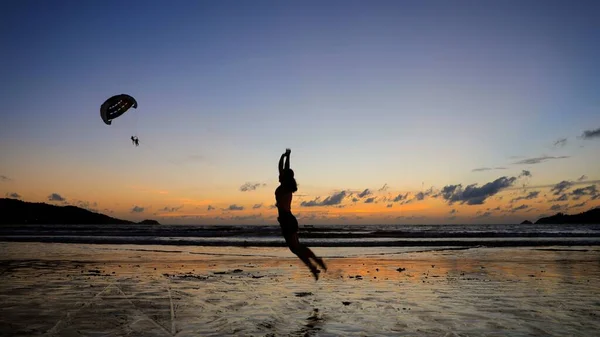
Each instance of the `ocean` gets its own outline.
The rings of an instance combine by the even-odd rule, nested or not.
[[[486,247],[569,246],[600,245],[600,225],[563,224],[557,225],[517,224],[460,225],[454,224],[442,224],[438,225],[328,225],[300,226],[300,241],[312,247]],[[286,246],[279,225],[137,225],[0,225],[0,241],[9,242],[39,242],[148,245],[273,247]]]

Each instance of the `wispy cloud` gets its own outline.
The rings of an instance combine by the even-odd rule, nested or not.
[[[529,206],[524,204],[523,204],[519,206],[511,209],[510,212],[513,213],[518,212],[516,211],[524,210],[528,208],[529,208]]]
[[[0,182],[8,182],[13,180],[9,177],[4,175],[0,175]]]
[[[262,213],[260,214],[255,214],[239,216],[233,216],[232,215],[231,220],[241,221],[252,220],[262,219],[263,218]]]
[[[549,200],[555,202],[559,202],[568,201],[568,196],[566,194],[562,194],[561,196],[555,199]]]
[[[584,139],[600,138],[600,128],[593,130],[587,130],[583,132],[581,137]]]
[[[548,160],[552,160],[570,158],[570,156],[557,156],[559,157],[553,156],[540,156],[542,157],[529,158],[518,161],[513,164],[538,164],[544,162]]]
[[[264,183],[255,183],[247,182],[244,184],[239,188],[241,192],[253,191],[260,187],[263,187],[268,186]]]
[[[522,170],[521,174],[518,176],[519,178],[524,177],[532,177],[532,175],[530,171],[526,170]]]
[[[210,205],[209,206],[208,204],[207,211],[215,210],[216,208]]]
[[[580,182],[585,180],[589,178],[585,175],[582,175],[581,177],[576,180]]]
[[[74,202],[73,205],[93,212],[98,212],[98,210],[96,207],[98,206],[96,202],[92,202],[86,201],[78,200]]]
[[[552,194],[556,195],[559,195],[573,186],[573,183],[569,181],[562,181],[558,183],[551,188],[551,192],[555,192]]]
[[[584,181],[567,181],[574,186],[590,184],[596,184],[600,183],[600,180],[588,180]],[[547,184],[545,185],[540,185],[528,186],[528,188],[535,189],[533,188],[539,189],[548,188],[552,188],[556,186],[556,184]],[[522,187],[509,187],[505,189],[508,190],[522,189]]]
[[[579,200],[581,197],[586,196],[591,196],[592,200],[597,199],[599,194],[596,185],[590,185],[588,186],[583,188],[579,188],[574,190],[570,193],[570,195],[574,196],[573,200]]]
[[[377,190],[380,192],[381,192],[385,191],[389,188],[387,183],[386,183],[379,189]]]
[[[526,196],[522,196],[512,199],[511,202],[513,202],[521,200],[529,200],[537,198],[540,192],[541,191],[530,191]]]
[[[159,210],[161,212],[167,212],[172,213],[170,212],[175,212],[183,208],[185,206],[183,205],[175,207],[166,206]]]
[[[254,207],[251,208],[256,209],[260,209],[263,205],[261,202],[260,204],[256,204],[252,206]]]
[[[567,142],[567,138],[561,138],[557,140],[553,143],[554,148],[555,147],[563,147],[565,146]]]
[[[490,171],[493,170],[504,170],[508,168],[503,167],[496,167],[492,168],[488,167],[480,167],[482,168],[478,168],[472,169],[472,172]]]
[[[480,214],[475,217],[477,218],[484,218],[491,217],[492,215],[492,213],[488,211],[487,212],[481,213],[477,212]]]
[[[15,192],[11,192],[13,193],[6,193],[6,195],[5,195],[7,198],[20,199],[22,196]]]

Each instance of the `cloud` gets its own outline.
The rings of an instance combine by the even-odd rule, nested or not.
[[[253,191],[262,186],[263,187],[267,186],[266,185],[265,183],[253,183],[247,182],[239,188],[241,192]]]
[[[588,186],[583,188],[579,188],[574,190],[569,194],[573,196],[574,196],[573,200],[578,200],[583,196],[591,196],[593,200],[594,199],[598,198],[598,189],[597,191],[596,185],[590,185]]]
[[[393,200],[393,202],[400,202],[404,200],[407,200],[408,194],[408,193],[403,194],[405,195],[401,194],[398,194]]]
[[[22,196],[15,192],[9,193],[7,192],[5,196],[8,198],[19,199],[22,197]]]
[[[530,171],[526,170],[522,170],[521,174],[518,176],[519,178],[524,177],[532,177],[532,175]]]
[[[371,198],[367,198],[364,203],[374,203],[376,199],[376,197],[369,197]]]
[[[393,206],[394,205],[390,203],[389,205],[388,203],[386,207],[388,208],[392,208]]]
[[[385,191],[389,188],[387,183],[386,183],[377,191],[381,192]]]
[[[515,212],[529,208],[529,206],[524,204],[522,205],[511,209],[510,212],[514,213]]]
[[[454,214],[458,213],[458,210],[454,209],[453,209],[448,213],[450,214]]]
[[[580,182],[585,180],[589,178],[585,175],[582,175],[581,177],[576,180]]]
[[[569,181],[567,182],[571,184],[571,186],[583,185],[596,184],[600,184],[600,180],[590,180],[586,181]],[[536,188],[540,189],[551,188],[555,187],[558,184],[551,184],[549,185],[540,185],[528,186],[528,188],[532,188],[530,189]],[[505,190],[509,190],[522,189],[522,187],[510,187]]]
[[[207,211],[215,210],[216,208],[211,205],[209,205],[208,204]]]
[[[231,219],[232,220],[242,221],[247,220],[252,220],[261,219],[262,217],[262,213],[258,214],[256,214],[240,216],[232,216]]]
[[[74,204],[74,205],[87,210],[95,212],[99,212],[97,208],[96,210],[97,204],[96,202],[91,203],[87,201],[77,200]]]
[[[472,172],[491,171],[489,170],[504,170],[508,168],[503,167],[497,167],[493,168],[485,167],[480,167],[482,168],[478,168],[472,169]]]
[[[239,206],[235,204],[233,204],[229,206],[226,210],[235,211],[239,211],[244,210],[244,206]]]
[[[262,202],[261,204],[257,204],[253,205],[252,209],[253,208],[254,209],[258,209],[262,207],[263,206]]]
[[[583,132],[581,137],[584,139],[600,138],[600,128],[593,130],[587,130]]]
[[[566,208],[566,205],[562,205],[557,204],[553,205],[550,208],[551,211],[558,211],[562,209],[562,208]]]
[[[562,138],[557,140],[553,143],[554,147],[563,147],[565,146],[567,142],[567,138]]]
[[[483,213],[477,216],[476,218],[486,218],[491,216],[493,214],[490,212],[487,212]]]
[[[511,200],[511,202],[522,200],[529,200],[537,198],[540,192],[541,191],[533,191],[531,192],[530,192],[525,196],[518,197]]]
[[[366,189],[362,192],[357,195],[359,197],[357,198],[362,198],[372,194],[372,193],[368,188]]]
[[[433,194],[433,188],[430,188],[430,189],[424,192],[419,192],[416,194],[414,199],[418,200],[419,201],[423,200],[426,197]]]
[[[437,196],[440,196],[444,199],[451,205],[456,202],[458,202],[462,204],[475,205],[483,204],[486,199],[498,193],[502,189],[510,186],[518,179],[514,177],[506,178],[508,177],[501,177],[491,182],[487,183],[481,187],[477,187],[477,184],[472,184],[463,189],[461,184],[455,185],[446,185]]]
[[[573,183],[568,181],[562,181],[558,183],[551,188],[551,192],[555,192],[552,194],[557,195],[558,195],[569,189],[569,188],[573,186]]]
[[[9,177],[4,175],[0,175],[0,181],[3,182],[8,182],[13,180]]]
[[[144,212],[145,208],[144,207],[140,207],[136,205],[137,206],[134,206],[131,210],[132,213],[140,213]]]
[[[66,201],[66,198],[63,197],[57,193],[53,193],[48,196],[48,200],[51,201],[63,202]]]
[[[560,197],[549,201],[558,201],[556,202],[568,201],[568,196],[566,194],[562,194]]]
[[[172,207],[166,206],[163,208],[158,211],[165,212],[173,212],[177,211],[182,208],[183,208],[183,205],[182,205],[178,207]]]
[[[583,203],[576,204],[571,207],[572,208],[577,208],[582,207],[586,205],[586,202],[581,202]]]
[[[309,201],[303,201],[300,206],[306,207],[323,206],[327,206],[340,205],[346,196],[351,195],[347,191],[343,190],[333,194],[327,197],[325,200],[321,201],[319,197]]]
[[[553,156],[541,156],[543,157],[530,158],[521,160],[514,163],[515,164],[537,164],[553,159],[563,159],[571,157],[569,156],[561,156],[557,157]]]

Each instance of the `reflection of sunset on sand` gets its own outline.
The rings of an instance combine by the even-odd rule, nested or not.
[[[329,270],[316,282],[299,260],[284,248],[181,247],[118,245],[81,245],[22,243],[1,243],[3,253],[0,262],[0,330],[29,335],[84,336],[93,334],[161,336],[250,335],[309,335],[313,334],[355,336],[374,335],[487,335],[492,331],[498,335],[589,336],[599,328],[597,302],[600,295],[596,286],[600,280],[600,251],[593,247],[562,248],[434,249],[394,249],[316,248],[314,252],[327,258]]]

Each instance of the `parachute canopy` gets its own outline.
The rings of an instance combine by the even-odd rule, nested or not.
[[[101,105],[100,112],[101,117],[105,124],[110,125],[113,119],[117,118],[123,114],[132,107],[137,109],[137,102],[132,96],[125,94],[121,94],[113,96],[108,99]]]

